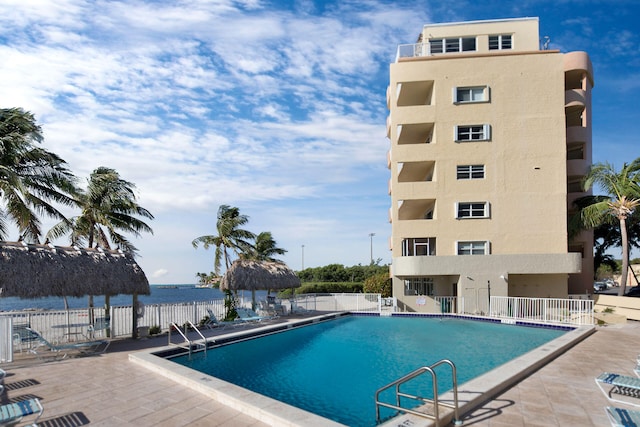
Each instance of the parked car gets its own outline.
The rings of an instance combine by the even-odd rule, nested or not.
[[[602,282],[595,282],[594,285],[594,291],[597,292],[606,290],[608,287],[606,283]]]
[[[640,297],[640,286],[635,286],[631,288],[630,288],[626,294],[625,295],[625,296],[632,297]]]

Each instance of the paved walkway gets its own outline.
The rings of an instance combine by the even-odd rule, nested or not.
[[[42,400],[45,410],[40,426],[148,426],[265,426],[265,424],[211,400],[201,394],[135,365],[128,361],[128,353],[139,349],[166,345],[166,337],[143,340],[114,340],[106,355],[76,358],[52,362],[39,363],[27,358],[19,358],[13,363],[0,365],[9,373],[5,380],[6,392],[0,397],[4,403],[27,397],[37,397]],[[609,403],[593,381],[604,370],[632,376],[636,358],[640,352],[640,322],[629,321],[625,326],[601,327],[585,340],[498,397],[464,417],[464,426],[514,427],[523,426],[609,426],[604,407]]]

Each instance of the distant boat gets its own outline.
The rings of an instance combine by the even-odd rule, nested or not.
[[[213,285],[207,284],[199,284],[195,285],[195,288],[213,288]]]
[[[158,286],[154,286],[158,289],[176,289],[179,287],[175,285],[156,285]]]

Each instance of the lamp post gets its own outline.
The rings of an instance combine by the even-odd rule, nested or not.
[[[301,271],[304,270],[304,245],[305,247],[304,243],[301,247],[302,249],[302,258],[301,262],[302,268],[301,266]]]
[[[373,264],[373,238],[375,235],[375,233],[369,233],[370,241],[370,263]]]

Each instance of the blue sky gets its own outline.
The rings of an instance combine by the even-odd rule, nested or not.
[[[588,51],[593,61],[595,78],[593,120],[594,162],[608,161],[618,166],[639,156],[637,124],[640,120],[640,36],[636,27],[640,9],[635,0],[437,2],[433,1],[270,1],[192,0],[178,1],[0,0],[0,108],[21,107],[34,113],[44,129],[46,148],[65,158],[73,172],[83,180],[98,166],[109,166],[137,185],[140,204],[154,213],[153,233],[134,240],[140,251],[139,262],[152,283],[194,283],[196,273],[212,271],[213,250],[193,249],[190,241],[201,235],[214,233],[218,205],[238,206],[250,219],[247,228],[254,232],[271,231],[278,244],[289,252],[282,259],[295,269],[330,264],[368,264],[371,257],[390,262],[386,152],[390,145],[385,135],[387,71],[399,44],[415,43],[423,24],[531,16],[540,18],[540,36],[550,36],[550,49]]]

